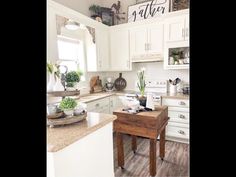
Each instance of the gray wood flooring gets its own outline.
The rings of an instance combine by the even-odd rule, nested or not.
[[[115,136],[114,137],[114,165],[115,177],[149,177],[149,139],[138,137],[137,140],[137,150],[135,155],[131,149],[131,136],[127,135],[123,135],[124,149],[125,162],[124,169],[119,168],[117,164],[117,151],[116,147]],[[159,157],[159,141],[157,141],[157,162],[156,164],[157,168],[157,172],[156,177],[189,177],[189,145],[187,144],[169,141],[166,141],[165,148],[165,157],[163,162]]]

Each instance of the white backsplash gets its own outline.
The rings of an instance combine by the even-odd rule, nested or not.
[[[164,70],[163,67],[163,62],[150,62],[148,63],[133,63],[132,66],[132,71],[122,71],[122,77],[127,81],[127,85],[126,90],[134,90],[135,88],[135,82],[137,79],[137,72],[140,68],[144,67],[146,68],[145,75],[147,80],[155,80],[164,79],[166,80],[171,79],[173,80],[178,77],[179,78],[184,82],[182,83],[189,83],[189,71],[188,69],[170,70]],[[119,75],[120,72],[92,72],[88,73],[88,75],[89,80],[92,76],[99,75],[103,85],[106,83],[106,78],[109,77],[113,77],[113,81],[120,76]]]

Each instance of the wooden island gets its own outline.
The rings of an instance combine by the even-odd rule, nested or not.
[[[150,161],[149,166],[151,176],[156,176],[156,146],[157,138],[160,134],[160,157],[163,161],[165,154],[165,129],[169,119],[168,114],[168,106],[159,106],[153,111],[149,111],[141,112],[134,114],[128,113],[127,111],[119,110],[114,111],[113,114],[117,116],[117,118],[114,122],[114,130],[116,133],[117,155],[118,159],[118,166],[124,169],[124,156],[123,143],[122,134],[130,134],[132,137],[132,150],[135,152],[137,148],[136,140],[136,136],[145,137],[150,139],[150,152],[149,157]]]

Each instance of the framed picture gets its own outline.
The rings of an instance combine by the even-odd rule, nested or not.
[[[102,21],[102,23],[106,24],[106,25],[110,26],[114,25],[114,12],[110,9],[112,8],[101,7],[101,11],[100,13],[102,14],[100,14]]]
[[[152,1],[147,1],[135,4],[128,7],[128,22],[133,22],[143,20],[145,19],[156,18],[164,14],[169,12],[169,0],[150,0]]]
[[[170,12],[175,11],[186,9],[190,8],[189,7],[189,0],[170,0]]]

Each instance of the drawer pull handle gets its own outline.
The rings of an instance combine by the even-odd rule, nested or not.
[[[99,105],[99,103],[98,103],[94,106],[98,107]]]
[[[185,116],[183,114],[179,114],[179,118],[184,119],[185,119]]]
[[[182,101],[181,102],[180,100],[179,105],[186,105],[186,103]]]
[[[185,134],[185,132],[181,130],[179,130],[178,133],[183,134],[181,135]]]

